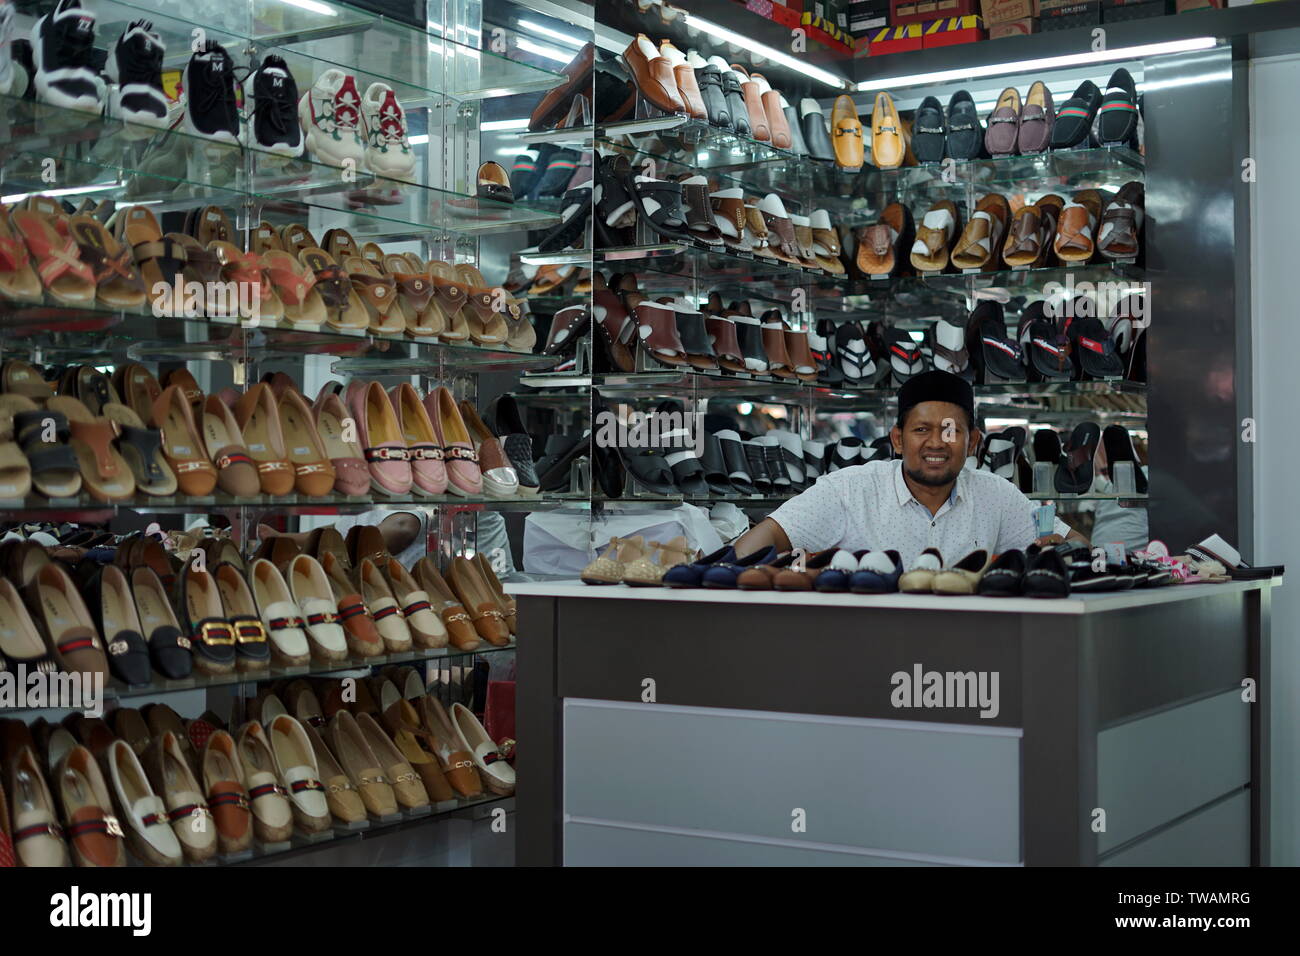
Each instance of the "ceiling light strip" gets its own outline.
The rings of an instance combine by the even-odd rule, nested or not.
[[[872,78],[857,84],[857,91],[862,92],[993,76],[1045,70],[1103,62],[1209,49],[1216,45],[1217,40],[1211,36],[1186,39],[1035,59],[965,67],[948,70],[897,76]]]
[[[849,86],[844,78],[810,64],[790,54],[774,49],[689,12],[685,12],[684,17],[686,25],[699,30],[722,42],[729,43],[747,50],[770,61],[836,88],[843,89]]]

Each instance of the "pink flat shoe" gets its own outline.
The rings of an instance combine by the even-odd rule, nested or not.
[[[375,489],[396,496],[410,494],[413,482],[408,449],[388,396],[378,382],[371,382],[363,389],[349,390],[352,400],[350,406],[357,425],[358,437],[369,469],[371,482]]]
[[[477,455],[455,399],[447,388],[440,386],[424,398],[424,405],[443,451],[448,477],[448,491],[459,496],[477,496],[482,494],[482,477]]]
[[[448,487],[448,474],[444,458],[445,452],[416,389],[407,382],[390,389],[389,396],[409,451],[415,494],[445,495]]]
[[[337,393],[324,388],[313,405],[317,429],[335,470],[335,490],[340,494],[351,496],[362,496],[370,489],[370,472],[357,438],[359,434],[359,427],[346,428],[345,421],[356,421]]]

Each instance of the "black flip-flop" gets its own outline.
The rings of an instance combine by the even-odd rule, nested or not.
[[[925,370],[925,362],[920,343],[916,342],[908,332],[893,325],[884,330],[883,336],[885,345],[888,351],[889,364],[896,382],[900,386],[917,374]]]
[[[1071,356],[1072,344],[1053,318],[1047,314],[1045,305],[1041,300],[1031,303],[1021,315],[1018,339],[1027,351],[1028,365],[1031,372],[1031,381],[1067,381],[1074,375]]]
[[[1081,83],[1072,96],[1063,103],[1057,112],[1052,132],[1051,145],[1053,149],[1064,149],[1084,146],[1088,144],[1093,122],[1102,101],[1101,90],[1090,80],[1086,80]]]
[[[945,148],[946,156],[958,161],[963,161],[976,159],[984,155],[985,131],[973,98],[967,90],[957,90],[950,99],[947,111],[947,130],[945,136]]]
[[[911,145],[918,164],[940,163],[943,159],[947,133],[947,129],[941,104],[936,96],[926,96],[916,110],[913,117]]]
[[[1007,336],[1004,313],[1001,304],[990,300],[983,300],[973,310],[968,326],[968,350],[973,356],[978,349],[979,355],[978,363],[983,372],[984,384],[1023,380],[1025,374],[1019,345]]]
[[[1124,374],[1124,363],[1118,354],[1115,342],[1103,322],[1096,317],[1076,319],[1070,324],[1069,335],[1074,359],[1081,373],[1080,379],[1108,380],[1122,378]]]
[[[1140,494],[1146,494],[1148,489],[1148,481],[1137,458],[1131,435],[1122,425],[1113,424],[1107,426],[1102,432],[1102,441],[1113,481],[1113,468],[1116,463],[1126,462],[1131,464],[1133,468],[1136,492]]]
[[[1101,435],[1101,428],[1094,422],[1084,422],[1075,426],[1063,450],[1064,458],[1056,471],[1054,485],[1057,491],[1064,494],[1086,494],[1091,488],[1093,481],[1093,460]]]
[[[842,381],[852,385],[862,384],[864,379],[873,374],[875,370],[872,354],[860,325],[856,322],[849,321],[835,329],[834,348],[835,361]]]

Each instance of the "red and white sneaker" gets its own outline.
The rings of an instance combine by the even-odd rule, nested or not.
[[[395,180],[413,181],[416,158],[407,136],[405,115],[392,88],[377,81],[369,87],[363,99],[362,115],[366,144],[366,162],[369,169],[378,175]]]
[[[356,169],[360,169],[366,157],[366,145],[362,137],[361,96],[357,88],[355,77],[336,69],[329,69],[321,75],[299,101],[298,110],[307,148],[323,163],[342,167],[350,159]]]

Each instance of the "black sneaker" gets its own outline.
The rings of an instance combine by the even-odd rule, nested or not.
[[[209,40],[192,55],[186,67],[183,82],[186,97],[185,130],[191,134],[235,145],[239,140],[239,122],[233,61],[225,49],[218,43]]]
[[[161,73],[165,49],[151,22],[146,20],[138,20],[130,23],[127,29],[119,38],[107,57],[106,72],[109,78],[118,88],[110,95],[110,115],[128,122],[153,127],[163,127],[167,124],[168,102],[162,86]]]
[[[263,60],[259,69],[249,76],[245,83],[245,105],[251,104],[248,127],[245,131],[246,145],[289,157],[301,156],[305,148],[297,113],[298,93],[295,81],[284,60],[280,56],[270,55]]]
[[[40,18],[32,29],[36,92],[39,100],[65,108],[90,112],[100,112],[106,87],[93,67],[96,15],[80,7],[79,0],[60,0],[53,12]]]

